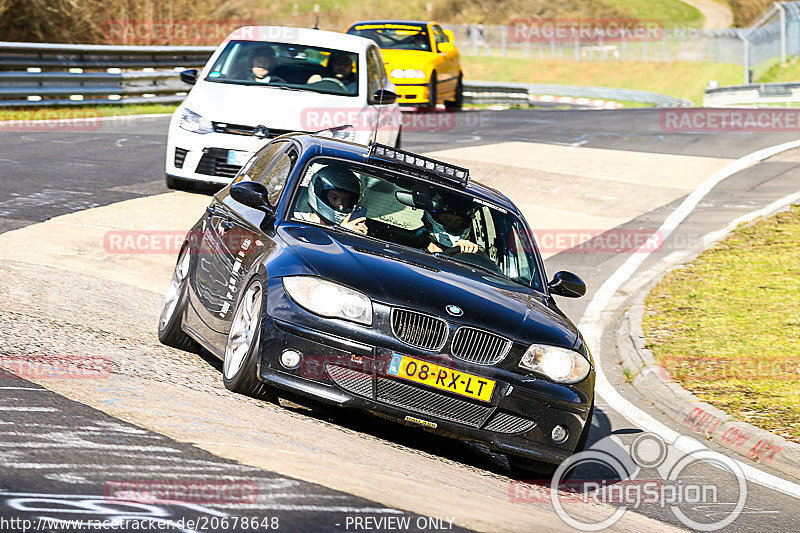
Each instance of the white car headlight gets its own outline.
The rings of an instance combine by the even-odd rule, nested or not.
[[[590,363],[578,352],[568,349],[552,346],[535,344],[530,346],[521,359],[519,366],[524,369],[543,374],[554,381],[561,383],[577,383],[586,378],[591,369]]]
[[[306,276],[291,276],[283,278],[283,284],[287,293],[298,305],[311,312],[328,318],[339,318],[367,325],[372,325],[372,302],[367,296],[343,286],[316,277]]]
[[[414,69],[406,69],[404,73],[405,74],[405,78],[424,78],[425,76],[424,72],[422,70]]]
[[[182,129],[200,134],[205,134],[213,132],[213,125],[211,121],[188,109],[184,109],[181,118],[179,125]]]
[[[404,78],[405,76],[405,71],[402,69],[395,69],[391,71],[390,76],[394,78]]]

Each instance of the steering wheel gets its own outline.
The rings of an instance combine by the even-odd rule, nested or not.
[[[313,83],[314,84],[322,83],[325,82],[329,82],[333,83],[339,87],[344,91],[346,91],[347,90],[345,86],[341,81],[336,78],[329,77],[325,77]]]

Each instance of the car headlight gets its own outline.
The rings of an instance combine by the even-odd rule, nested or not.
[[[417,69],[393,69],[390,74],[391,77],[396,78],[425,78],[425,74],[424,71]]]
[[[591,369],[590,363],[578,352],[568,349],[552,346],[535,344],[530,346],[521,359],[519,366],[524,369],[543,374],[552,380],[561,383],[576,383],[586,378]]]
[[[304,276],[283,277],[283,284],[286,291],[293,301],[305,309],[320,316],[332,318],[339,318],[367,325],[372,325],[372,302],[367,296],[343,286],[316,277]]]
[[[184,109],[181,118],[179,125],[182,129],[200,134],[205,134],[213,132],[213,125],[211,121],[188,109]]]

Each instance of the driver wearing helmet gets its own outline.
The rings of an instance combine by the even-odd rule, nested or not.
[[[422,221],[424,225],[419,232],[426,232],[428,241],[426,250],[431,253],[441,252],[450,248],[456,247],[460,248],[460,253],[478,253],[478,245],[466,239],[471,231],[473,208],[470,201],[458,200],[454,198],[445,200],[441,195],[437,194],[433,196],[431,208],[425,211]]]
[[[360,179],[349,169],[345,166],[336,164],[329,164],[315,172],[308,185],[308,204],[313,211],[309,213],[295,213],[295,218],[325,225],[336,225],[367,235],[366,217],[361,217],[350,221],[353,208],[361,198],[362,188]]]

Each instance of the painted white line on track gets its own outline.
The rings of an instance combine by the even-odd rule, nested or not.
[[[678,450],[688,453],[709,448],[696,440],[671,429],[625,399],[609,382],[602,369],[601,341],[604,329],[603,313],[621,286],[632,277],[638,268],[651,253],[645,245],[627,259],[600,287],[588,305],[579,324],[579,328],[596,359],[596,391],[612,408],[638,427],[658,435]],[[662,239],[666,239],[689,215],[703,198],[720,182],[736,173],[780,152],[800,147],[800,139],[766,148],[747,155],[731,163],[711,176],[686,198],[674,212],[669,215],[658,230]],[[800,499],[800,485],[760,470],[749,464],[733,459],[742,469],[748,481]],[[767,210],[778,203],[746,215],[742,219]],[[798,196],[790,195],[777,202]]]
[[[0,406],[0,411],[6,411],[29,412],[57,412],[58,409],[51,407],[20,407],[4,406]]]
[[[42,391],[46,391],[48,390],[43,388],[25,387],[0,387],[0,390],[23,390]]]

